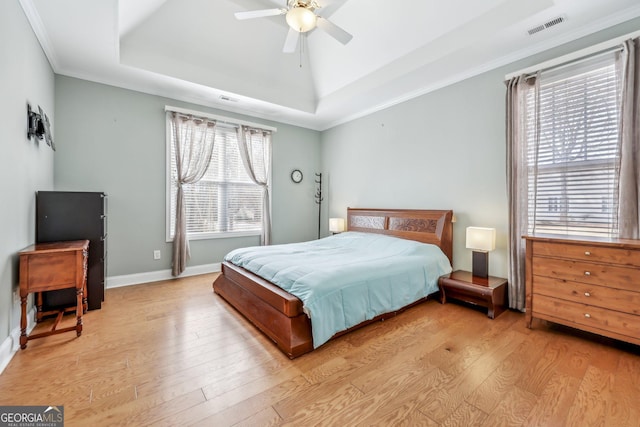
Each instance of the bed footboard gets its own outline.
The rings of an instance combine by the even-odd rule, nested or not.
[[[241,268],[226,262],[222,262],[222,273],[213,283],[213,291],[222,297],[258,328],[276,343],[279,348],[291,359],[313,350],[313,343],[309,318],[302,311],[302,304],[300,300],[261,278]]]

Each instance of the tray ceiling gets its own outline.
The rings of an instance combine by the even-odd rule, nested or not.
[[[325,129],[441,87],[639,16],[640,6],[636,0],[538,0],[534,1],[510,0],[406,0],[402,2],[379,0],[317,0],[325,9],[332,21],[353,35],[351,42],[344,46],[318,29],[309,32],[295,53],[284,54],[282,48],[288,28],[283,16],[237,21],[234,12],[285,6],[285,0],[20,0],[23,7],[56,73],[319,130]],[[564,22],[530,35],[527,31],[561,16]]]

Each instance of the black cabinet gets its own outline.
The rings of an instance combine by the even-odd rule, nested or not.
[[[40,191],[36,194],[36,243],[86,239],[90,241],[89,248],[87,280],[87,302],[89,310],[100,309],[104,298],[107,252],[107,198],[105,193],[99,192],[82,192]],[[47,310],[63,306],[75,305],[75,289],[66,289],[57,291],[43,292],[43,310]]]

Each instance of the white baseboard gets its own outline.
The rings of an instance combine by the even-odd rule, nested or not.
[[[12,329],[9,335],[0,345],[0,374],[2,373],[20,347],[20,336],[21,332],[19,326]],[[35,307],[32,307],[27,316],[27,335],[31,332],[35,326]]]
[[[174,279],[169,268],[168,270],[164,270],[133,274],[107,277],[106,282],[106,288],[108,289],[145,283],[165,280]],[[187,267],[186,270],[178,277],[184,277],[217,272],[221,271],[221,263],[213,263],[215,264],[196,265],[198,266]]]

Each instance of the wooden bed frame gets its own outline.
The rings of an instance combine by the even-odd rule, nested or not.
[[[304,314],[302,301],[273,284],[242,268],[227,262],[222,262],[222,273],[213,283],[213,290],[241,313],[260,330],[273,340],[288,357],[294,358],[313,350],[313,344],[310,319]],[[362,209],[348,208],[347,230],[352,231],[378,233],[438,245],[451,261],[452,259],[452,220],[453,212],[449,210],[404,210]],[[335,335],[335,337],[373,322],[395,316],[399,312],[426,299],[424,298],[411,305],[390,313],[383,314]]]

